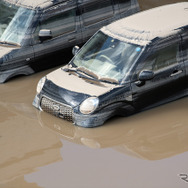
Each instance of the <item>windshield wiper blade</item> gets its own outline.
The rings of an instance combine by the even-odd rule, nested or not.
[[[98,81],[98,82],[100,81],[96,78],[88,74],[81,69],[75,68],[73,67],[69,68],[71,67],[66,67],[61,69],[66,72],[76,72],[74,73],[79,74],[77,75],[81,78],[90,79],[88,80]],[[86,76],[80,73],[83,73],[87,75],[88,76]]]
[[[66,66],[68,67],[62,68],[65,72],[80,72],[86,74],[86,75],[98,80],[98,76],[96,74],[89,70],[84,67],[72,67]]]
[[[99,79],[98,75],[93,72],[90,70],[84,67],[78,67],[77,70],[82,72],[88,75],[89,76],[90,76],[98,80]]]
[[[115,79],[106,77],[98,77],[98,75],[97,75],[93,72],[89,70],[84,67],[67,67],[69,66],[66,67],[61,69],[64,70],[66,72],[76,72],[80,78],[90,79],[91,80],[101,82],[105,82],[113,84],[119,84],[119,81]],[[83,76],[85,75],[78,73],[80,72],[85,74],[88,76]]]
[[[100,80],[98,81],[106,82],[114,84],[119,84],[119,81],[115,79],[112,78],[102,77],[98,79]]]
[[[20,46],[18,44],[5,41],[0,41],[0,44],[10,45],[13,46]]]

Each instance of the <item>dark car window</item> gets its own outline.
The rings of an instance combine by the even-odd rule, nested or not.
[[[0,41],[7,42],[5,43],[13,44],[22,45],[25,39],[33,20],[35,15],[35,11],[27,8],[21,7],[15,5],[11,5],[11,7],[9,3],[2,1],[0,1]]]
[[[41,23],[40,28],[41,29],[50,29],[52,32],[52,36],[55,37],[56,37],[65,33],[70,32],[75,30],[76,23],[75,18],[75,10],[72,10],[65,12],[61,14],[51,17]]]
[[[111,0],[104,0],[102,1],[94,2],[89,4],[84,7],[82,15],[83,15],[83,19],[85,27],[86,26],[92,24],[93,24],[100,21],[113,16],[113,10]]]
[[[126,10],[130,9],[131,5],[131,0],[118,0],[119,4],[120,12],[126,12]]]
[[[182,53],[184,54],[182,54],[185,59],[187,59],[188,55],[188,40],[185,40],[182,45]]]
[[[147,58],[144,68],[145,69],[156,71],[164,68],[177,63],[177,59],[178,49],[179,49],[178,45],[173,45],[160,50],[154,54]]]

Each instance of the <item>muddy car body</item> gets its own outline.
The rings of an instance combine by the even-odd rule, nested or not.
[[[2,0],[0,3],[0,83],[4,82],[10,78],[19,75],[27,75],[51,66],[55,65],[56,61],[52,58],[51,62],[46,63],[41,63],[44,57],[52,55],[62,50],[77,44],[82,44],[90,38],[99,28],[112,22],[113,21],[137,12],[139,8],[137,0],[80,0],[77,1],[73,0],[40,0],[36,1],[24,0]]]
[[[59,117],[73,121],[77,125],[85,127],[94,127],[102,124],[110,117],[116,115],[123,115],[123,116],[159,105],[187,95],[188,53],[188,3],[179,3],[177,4],[167,5],[136,14],[120,20],[102,28],[79,50],[69,64],[49,74],[40,80],[37,89],[37,94],[32,104],[39,109],[53,114]]]

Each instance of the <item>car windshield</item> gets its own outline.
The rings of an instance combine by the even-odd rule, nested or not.
[[[23,39],[24,38],[28,28],[29,28],[31,21],[34,15],[34,11],[26,8],[16,6],[3,1],[0,1],[0,41],[1,43],[14,44],[20,45]]]
[[[132,66],[135,61],[141,53],[143,47],[141,46],[120,41],[120,40],[110,37],[102,32],[100,31],[95,35],[94,35],[88,43],[84,46],[82,48],[76,55],[71,62],[74,65],[78,67],[76,68],[82,67],[92,72],[98,76],[98,78],[104,78],[101,80],[109,79],[113,79],[117,81],[118,83],[122,81],[123,78],[129,74],[131,66]]]

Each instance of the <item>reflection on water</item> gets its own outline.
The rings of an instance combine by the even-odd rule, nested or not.
[[[0,123],[0,183],[8,182],[13,180],[17,177],[22,176],[25,174],[35,171],[37,167],[42,166],[62,160],[62,156],[60,154],[60,149],[62,146],[62,144],[56,135],[51,134],[38,126],[34,125],[37,123],[33,120],[22,116],[18,116],[12,112],[12,115]],[[4,109],[2,110],[6,113],[9,114],[8,110]]]
[[[40,127],[36,120],[37,118],[35,110],[31,105],[33,96],[34,96],[36,84],[41,74],[39,74],[34,77],[28,77],[24,79],[18,78],[6,84],[1,85],[0,100],[0,183],[7,183],[14,180],[16,178],[28,173],[35,171],[37,167],[42,166],[62,160],[62,157],[60,153],[60,148],[62,147],[62,143],[56,135],[51,134]],[[8,186],[12,188],[11,184]],[[22,183],[24,186],[24,181]],[[45,74],[46,72],[41,73]]]
[[[131,155],[145,159],[152,160],[157,160],[170,157],[184,152],[188,151],[188,121],[187,117],[188,111],[187,107],[188,105],[188,99],[186,98],[164,105],[163,106],[124,118],[114,118],[108,121],[104,126],[96,128],[88,129],[83,128],[74,126],[70,123],[60,119],[51,116],[51,115],[41,112],[38,116],[42,126],[47,127],[63,137],[63,138],[75,143],[82,144],[91,148],[105,148],[110,147],[127,155]]]

